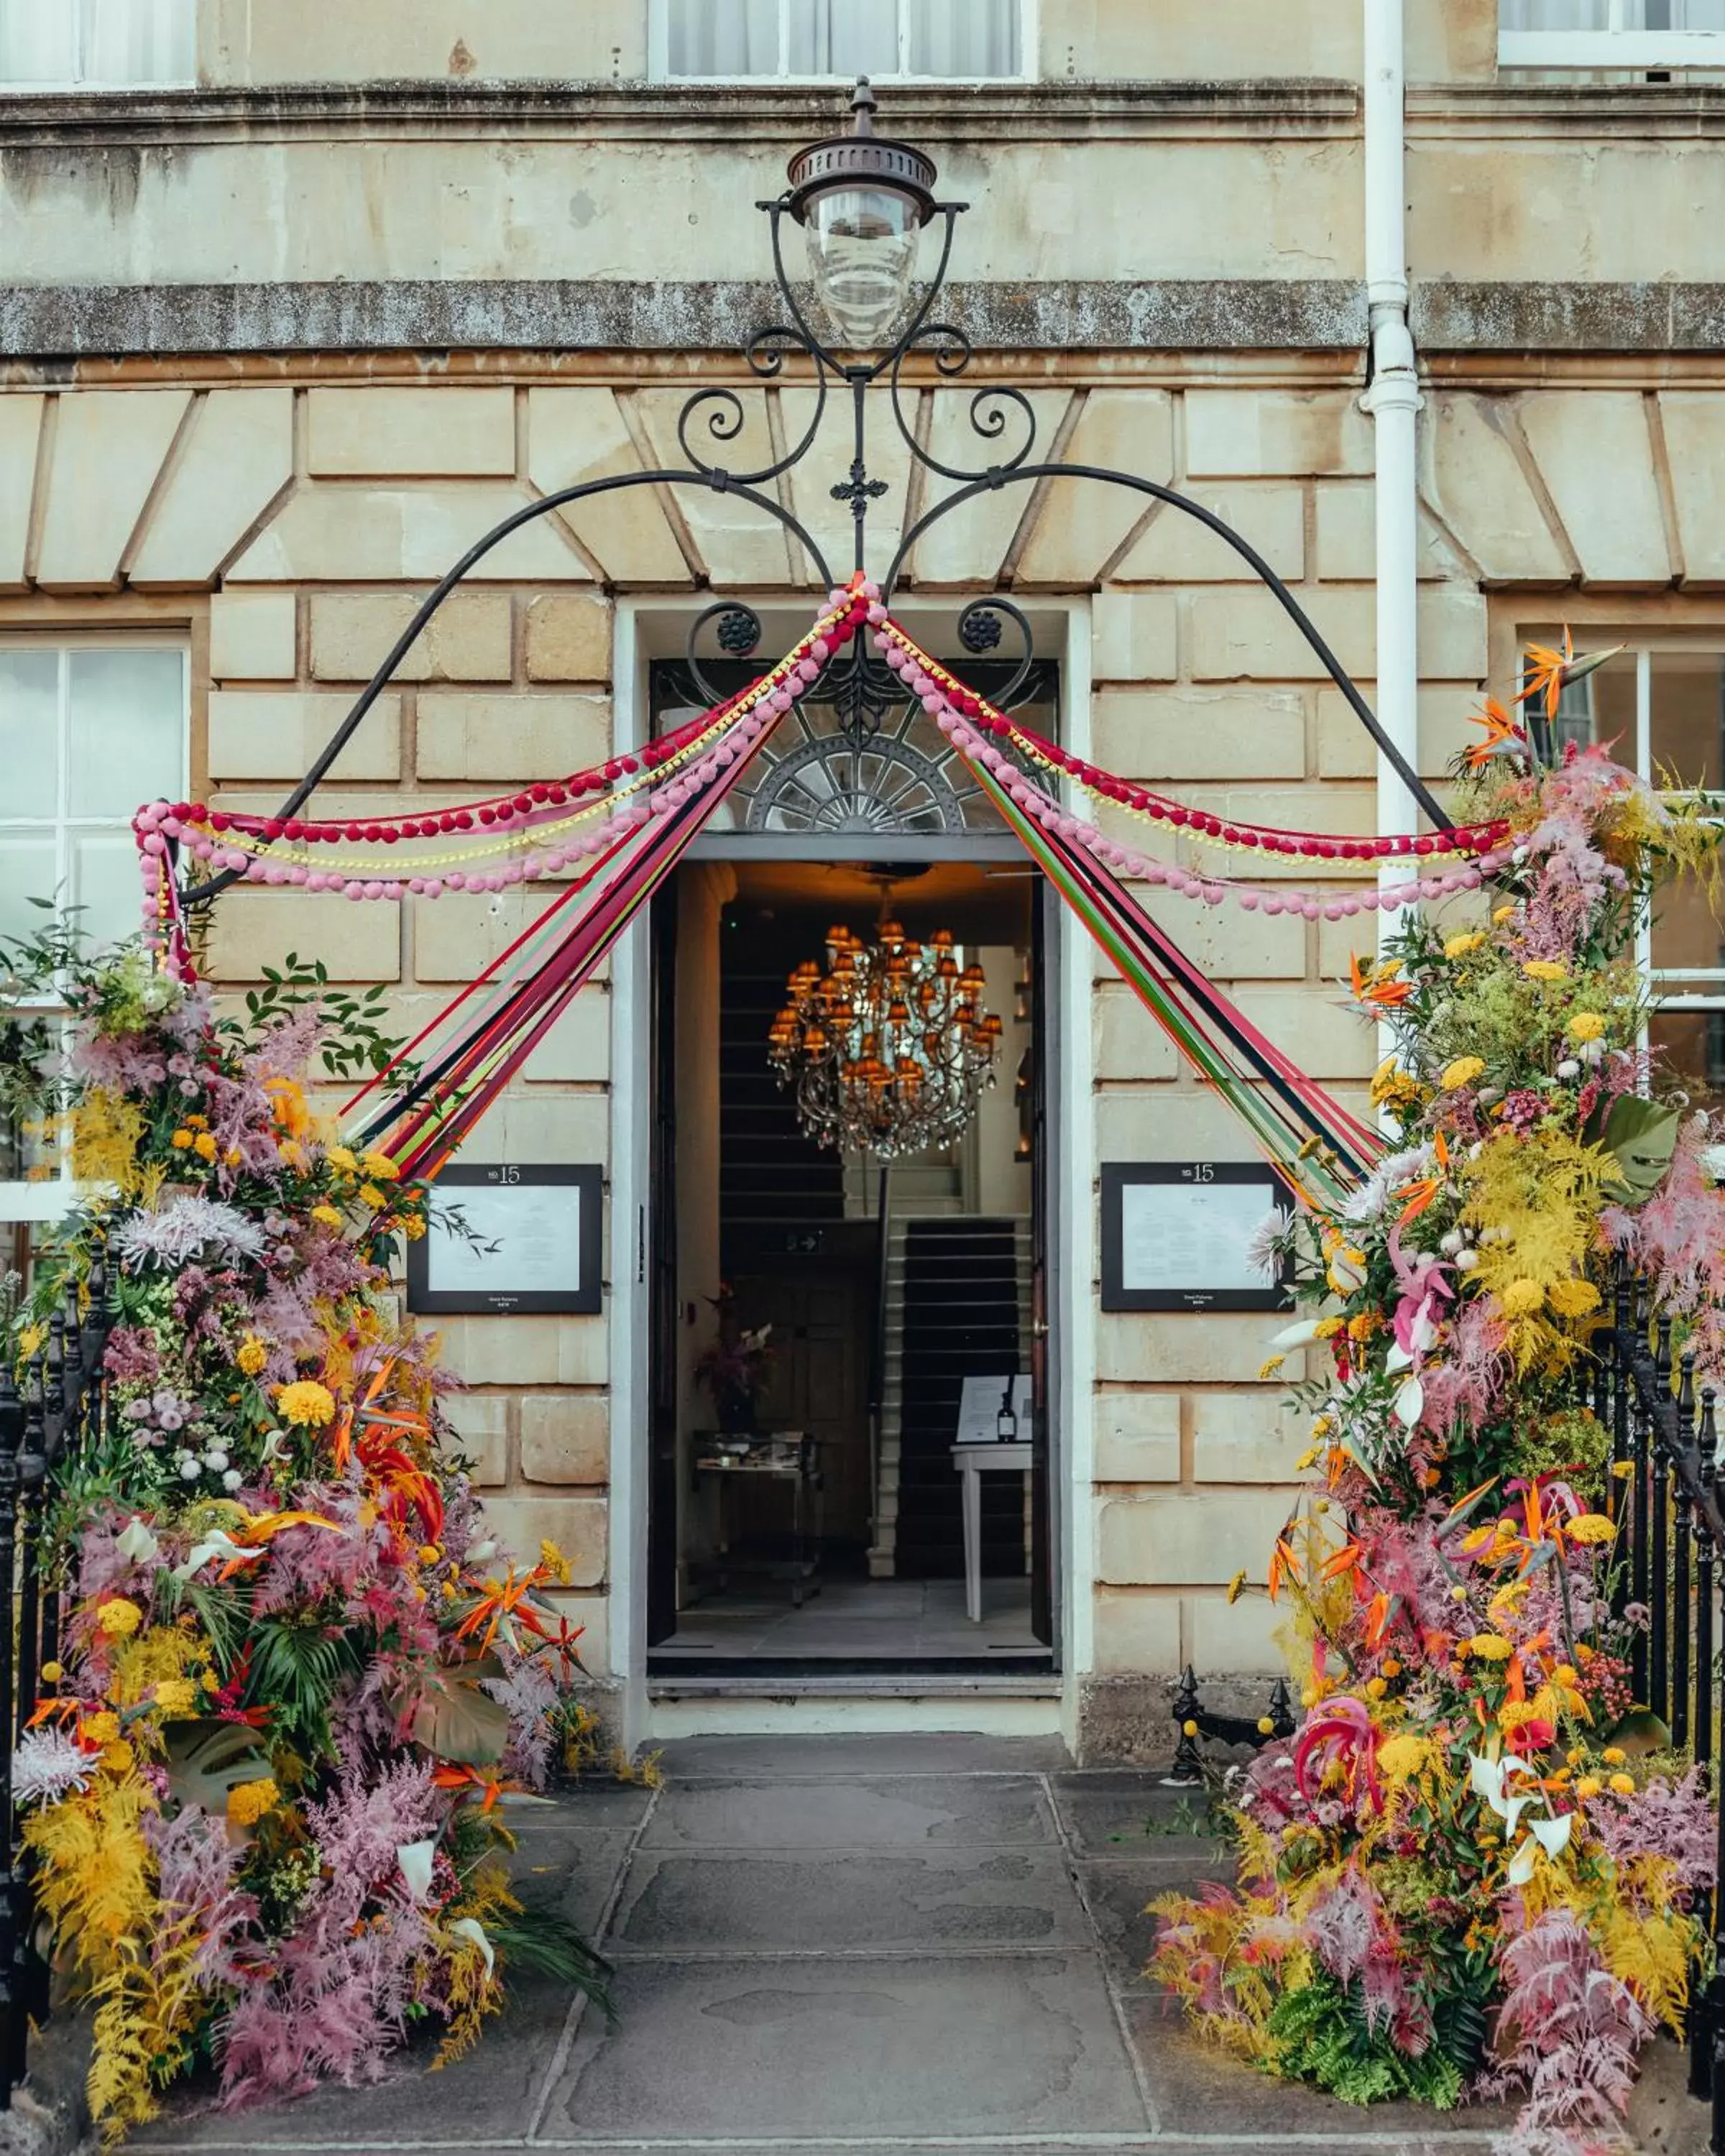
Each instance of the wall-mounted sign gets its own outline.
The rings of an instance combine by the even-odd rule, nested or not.
[[[1269,1312],[1286,1306],[1286,1282],[1254,1259],[1252,1245],[1272,1208],[1286,1213],[1291,1205],[1286,1187],[1266,1163],[1192,1161],[1176,1163],[1103,1164],[1101,1172],[1101,1308],[1109,1311]]]
[[[597,1165],[501,1163],[446,1167],[434,1184],[429,1233],[407,1250],[408,1309],[425,1314],[597,1314],[602,1310],[601,1271],[602,1169]]]

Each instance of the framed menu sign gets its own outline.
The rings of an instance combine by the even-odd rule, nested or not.
[[[1104,1164],[1101,1168],[1101,1307],[1106,1311],[1271,1312],[1287,1306],[1287,1282],[1254,1260],[1250,1248],[1271,1209],[1291,1210],[1289,1194],[1272,1169],[1262,1163],[1195,1162]]]
[[[501,1163],[446,1167],[433,1185],[429,1233],[408,1246],[408,1302],[410,1311],[427,1314],[598,1314],[602,1309],[601,1274],[602,1168],[597,1165]],[[459,1212],[459,1225],[439,1215]]]

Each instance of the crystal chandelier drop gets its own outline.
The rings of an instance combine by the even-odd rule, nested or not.
[[[925,943],[906,938],[902,925],[887,919],[867,942],[841,924],[829,930],[825,965],[807,959],[789,975],[787,999],[769,1034],[769,1058],[783,1086],[793,1088],[799,1121],[805,1132],[823,1145],[865,1150],[883,1162],[952,1145],[969,1124],[984,1084],[992,1086],[1002,1020],[981,1007],[986,978],[979,963],[960,967],[952,932],[940,929]]]

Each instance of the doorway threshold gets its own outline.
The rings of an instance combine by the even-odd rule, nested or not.
[[[1059,1697],[1061,1679],[1045,1656],[1039,1664],[1012,1669],[963,1665],[923,1664],[889,1667],[816,1664],[804,1659],[776,1666],[754,1660],[727,1669],[703,1665],[698,1672],[680,1668],[674,1673],[649,1666],[648,1692],[655,1699],[865,1697],[911,1697],[968,1695],[997,1697]]]

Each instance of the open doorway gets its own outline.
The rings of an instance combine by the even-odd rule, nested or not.
[[[649,1529],[650,1674],[748,1677],[888,1670],[1024,1672],[1052,1666],[1043,1251],[1046,1225],[1045,888],[1026,864],[1008,859],[892,858],[710,857],[689,863],[657,901],[655,921],[653,1465]],[[835,979],[856,1029],[848,1061],[861,1060],[866,1000],[852,984],[875,965],[896,1007],[987,1034],[992,1051],[962,1115],[908,1127],[873,1146],[856,1142],[856,1119],[832,1131],[833,1075],[808,1084],[808,1059],[783,1051],[788,998]],[[923,1055],[939,1060],[942,1026],[917,1020]]]

